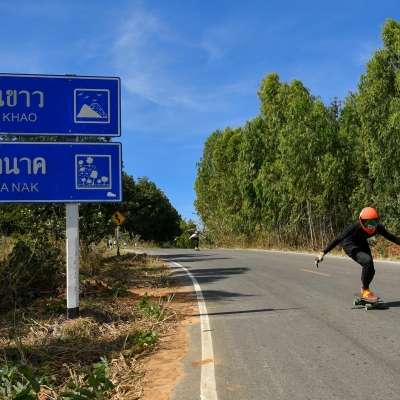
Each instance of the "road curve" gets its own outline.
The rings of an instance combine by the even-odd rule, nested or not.
[[[216,384],[218,400],[275,399],[374,399],[387,400],[400,399],[399,383],[400,369],[400,263],[376,261],[376,275],[370,289],[386,300],[389,309],[368,311],[352,304],[353,293],[359,291],[361,268],[351,259],[327,255],[318,269],[313,265],[314,254],[243,250],[204,250],[199,252],[179,249],[164,249],[151,251],[171,262],[176,278],[193,291],[185,270],[172,263],[178,263],[193,275],[199,284],[206,304],[213,346]],[[199,323],[191,328],[191,348],[184,362],[185,378],[176,386],[174,400],[200,399],[200,374],[195,362],[201,360]]]

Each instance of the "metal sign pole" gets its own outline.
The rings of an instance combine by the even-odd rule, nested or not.
[[[119,224],[116,229],[116,234],[117,250],[117,257],[121,256],[120,255],[119,237]]]
[[[66,234],[67,240],[66,244],[67,254],[67,319],[73,319],[79,317],[79,204],[70,204],[66,203]]]
[[[66,236],[67,266],[67,319],[74,319],[79,317],[79,204],[77,203],[72,204],[66,203]],[[79,141],[78,137],[74,140]]]

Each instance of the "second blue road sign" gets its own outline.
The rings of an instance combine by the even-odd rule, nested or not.
[[[102,202],[122,202],[122,164],[121,143],[113,143],[45,142],[0,142],[0,203],[79,203]]]

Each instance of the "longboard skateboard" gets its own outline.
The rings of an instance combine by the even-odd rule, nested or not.
[[[369,301],[365,299],[362,298],[359,293],[354,293],[353,304],[354,305],[362,305],[364,306],[366,310],[370,310],[374,308],[382,309],[386,309],[387,308],[386,304],[382,298],[379,298],[375,301]]]

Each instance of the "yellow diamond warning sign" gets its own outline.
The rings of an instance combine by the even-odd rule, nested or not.
[[[124,222],[126,218],[118,211],[116,211],[112,216],[111,218],[115,224],[120,225]]]

